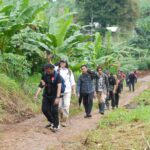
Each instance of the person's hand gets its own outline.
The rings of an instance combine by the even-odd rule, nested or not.
[[[34,100],[37,101],[38,100],[38,96],[36,95],[34,95]]]
[[[60,100],[60,98],[56,98],[54,102],[55,105],[58,105]]]
[[[42,79],[41,82],[42,86],[45,86],[45,83]]]

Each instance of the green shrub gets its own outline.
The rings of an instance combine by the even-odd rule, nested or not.
[[[150,69],[150,58],[147,58],[146,60],[147,68]]]
[[[10,53],[6,53],[2,55],[0,55],[0,71],[4,73],[10,77],[16,79],[20,81],[24,81],[28,76],[30,72],[30,63],[29,65],[25,57],[23,56],[18,55]]]
[[[138,69],[141,70],[147,70],[148,68],[148,66],[146,62],[140,62],[138,65]]]

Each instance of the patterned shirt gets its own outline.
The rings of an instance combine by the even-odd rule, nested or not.
[[[77,93],[90,93],[95,91],[94,84],[93,80],[89,74],[87,73],[88,74],[84,74],[80,75],[79,80],[78,78],[77,89]]]

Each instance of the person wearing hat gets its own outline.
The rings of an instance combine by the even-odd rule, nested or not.
[[[59,107],[60,113],[60,118],[61,124],[64,128],[65,127],[67,126],[67,122],[69,115],[69,110],[71,98],[71,94],[74,94],[74,96],[76,92],[75,89],[75,81],[73,73],[69,68],[68,62],[66,60],[62,59],[61,61],[60,59],[59,67],[58,71],[64,80],[65,82],[66,87],[62,97],[60,101]]]
[[[45,127],[51,127],[52,131],[56,132],[57,130],[58,132],[59,120],[58,111],[58,107],[60,99],[61,93],[61,86],[62,81],[61,77],[54,69],[54,65],[50,64],[46,64],[45,67],[45,72],[42,76],[41,81],[43,82],[40,82],[39,87],[36,93],[35,94],[35,99],[37,99],[40,92],[41,92],[42,88],[44,88],[43,93],[42,107],[42,111],[45,116],[49,122],[49,124]]]

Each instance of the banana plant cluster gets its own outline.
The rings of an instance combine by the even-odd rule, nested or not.
[[[2,2],[0,9],[0,49],[1,53],[8,52],[10,51],[11,53],[11,47],[10,42],[12,37],[28,26],[31,26],[35,18],[38,13],[46,8],[48,4],[46,3],[39,5],[33,5],[29,4],[29,0],[19,0],[21,1],[16,1],[16,3],[12,4],[12,3],[5,5]]]

